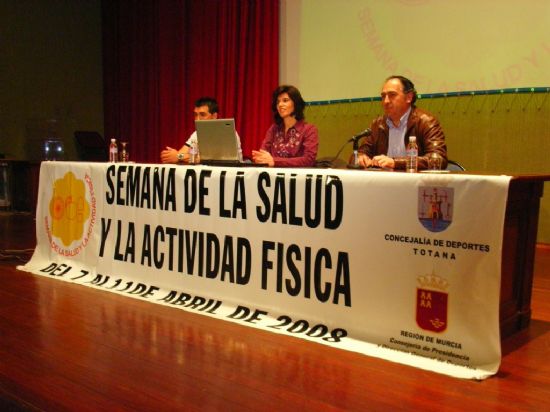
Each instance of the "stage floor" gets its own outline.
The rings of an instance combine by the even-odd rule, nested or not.
[[[550,395],[550,246],[539,245],[536,251],[531,323],[528,328],[503,341],[502,365],[497,375],[481,382],[462,380],[332,348],[300,339],[275,334],[159,305],[19,271],[14,267],[28,259],[34,244],[34,220],[31,214],[0,214],[0,410],[92,411],[207,410],[339,410],[411,410],[446,411],[483,410],[538,411],[547,408]]]

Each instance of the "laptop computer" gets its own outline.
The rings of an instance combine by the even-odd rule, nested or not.
[[[195,125],[197,133],[198,142],[201,164],[226,166],[237,165],[246,165],[243,161],[240,140],[235,130],[235,126],[234,119],[228,119],[196,120]]]

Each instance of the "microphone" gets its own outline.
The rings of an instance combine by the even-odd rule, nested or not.
[[[372,132],[370,128],[368,128],[358,134],[353,136],[353,137],[348,140],[348,143],[355,142],[353,143],[357,143],[359,139],[363,137],[369,136],[373,133]]]

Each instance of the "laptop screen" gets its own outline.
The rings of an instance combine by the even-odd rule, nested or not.
[[[216,161],[229,161],[242,162],[242,155],[239,138],[235,130],[234,119],[213,119],[211,120],[196,120],[195,123],[197,134],[199,150],[201,162]]]

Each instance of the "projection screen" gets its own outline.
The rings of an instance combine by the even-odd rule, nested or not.
[[[281,82],[293,84],[299,87],[306,100],[312,101],[357,98],[377,96],[384,78],[393,74],[402,74],[412,79],[420,93],[433,93],[550,86],[550,0],[344,0],[281,0]]]

